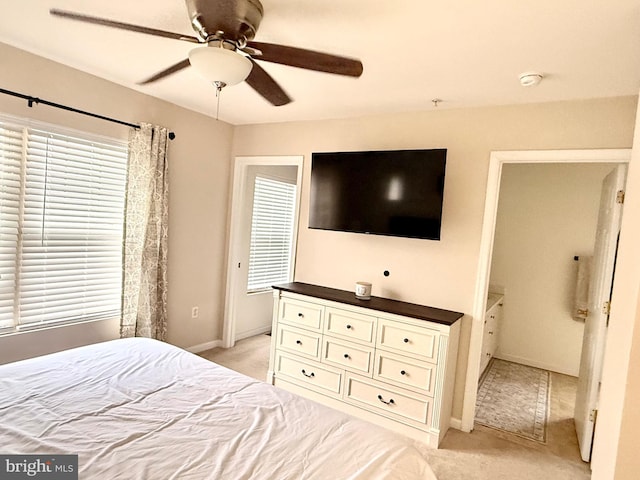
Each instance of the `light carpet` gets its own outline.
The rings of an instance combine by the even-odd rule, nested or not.
[[[529,439],[545,443],[549,405],[550,377],[548,371],[543,370],[498,359],[493,359],[481,382],[478,393],[476,405],[476,422],[488,427],[504,431]]]
[[[542,479],[563,480],[589,480],[591,476],[588,464],[581,461],[575,431],[573,427],[573,409],[577,379],[556,373],[551,373],[552,383],[550,417],[546,443],[535,442],[503,431],[477,424],[471,434],[450,428],[439,448],[428,451],[429,460],[439,480],[538,480]],[[255,378],[262,379],[267,377],[270,336],[262,335],[241,340],[231,349],[216,348],[201,355],[229,368],[248,373]]]
[[[266,381],[269,361],[269,352],[271,339],[271,335],[258,335],[237,341],[235,347],[227,349],[221,348],[217,348],[198,353],[202,357],[243,374],[262,381]]]

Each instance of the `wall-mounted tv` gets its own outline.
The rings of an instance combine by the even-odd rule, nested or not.
[[[426,150],[404,150],[312,153],[312,159],[309,228],[317,229],[440,240],[446,156],[447,149],[430,149]]]

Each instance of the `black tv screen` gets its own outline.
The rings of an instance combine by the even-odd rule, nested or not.
[[[447,149],[431,149],[427,150],[408,150],[312,153],[312,162],[309,228],[318,229],[440,240],[446,156]]]

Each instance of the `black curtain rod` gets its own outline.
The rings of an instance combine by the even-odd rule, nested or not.
[[[134,128],[139,130],[140,125],[135,124],[97,114],[81,110],[75,108],[45,100],[35,97],[0,88],[0,93],[9,95],[27,100],[28,107],[33,107],[33,104],[42,104],[72,112],[77,113],[104,120]],[[173,140],[175,137],[175,132],[168,132],[169,139]]]

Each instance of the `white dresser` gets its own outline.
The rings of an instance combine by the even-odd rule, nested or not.
[[[451,412],[461,313],[376,297],[366,300],[358,300],[352,292],[295,282],[274,287],[273,327],[268,381],[277,386],[418,439],[436,448],[449,427]]]

